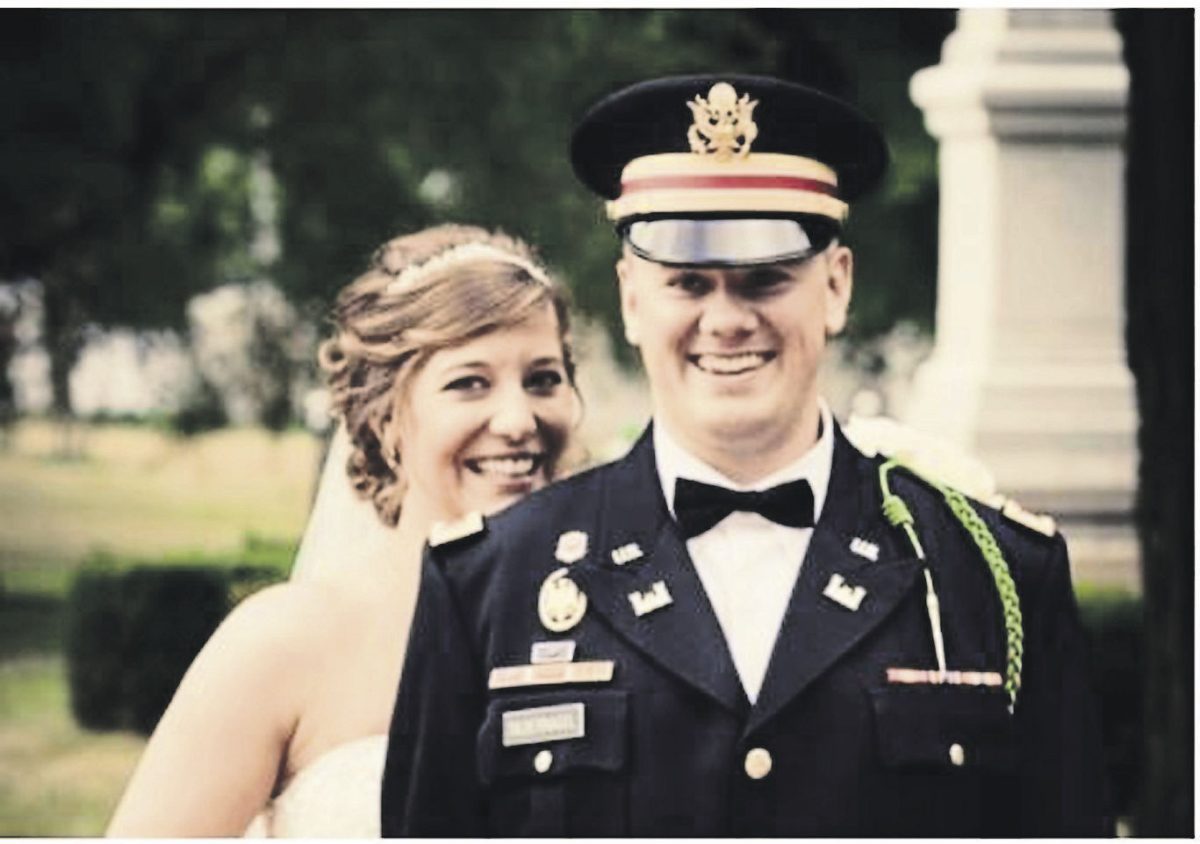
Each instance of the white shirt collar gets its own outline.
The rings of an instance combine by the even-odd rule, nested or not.
[[[833,459],[833,421],[831,411],[823,398],[818,397],[821,433],[816,443],[797,460],[752,484],[739,484],[685,450],[659,420],[655,420],[652,432],[656,465],[665,500],[673,518],[675,481],[680,477],[741,491],[761,490],[799,479],[808,479],[814,498],[814,521],[820,518],[828,489]]]

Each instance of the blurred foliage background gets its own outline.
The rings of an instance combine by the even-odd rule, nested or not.
[[[953,10],[383,10],[142,10],[0,11],[0,279],[17,292],[0,300],[0,377],[26,345],[19,322],[35,312],[51,390],[44,417],[22,413],[15,386],[0,378],[0,835],[95,835],[101,832],[142,744],[137,731],[95,732],[78,725],[146,728],[154,717],[78,698],[89,681],[69,672],[65,651],[83,655],[74,665],[115,659],[96,644],[128,640],[119,630],[172,623],[138,614],[156,601],[108,601],[123,588],[157,595],[129,571],[163,568],[165,578],[237,580],[219,573],[251,565],[283,577],[304,523],[321,451],[320,439],[298,428],[306,410],[297,391],[313,384],[311,348],[332,295],[358,272],[376,245],[394,234],[449,220],[496,226],[531,240],[571,287],[578,308],[612,337],[620,338],[611,265],[618,249],[598,202],[576,183],[565,156],[570,129],[589,104],[619,86],[655,75],[721,70],[767,73],[813,85],[854,101],[885,128],[893,163],[882,189],[854,209],[847,238],[856,249],[857,281],[847,356],[872,376],[904,355],[878,352],[877,342],[903,326],[909,337],[931,331],[936,284],[936,149],[906,91],[913,71],[937,62],[941,43],[954,26]],[[72,374],[99,331],[170,330],[154,342],[188,346],[197,371],[175,406],[113,423],[73,406]],[[1095,639],[1111,766],[1127,815],[1138,777],[1140,614],[1135,597],[1085,590],[1080,597]],[[250,338],[236,363],[212,341],[212,325],[236,325]],[[236,597],[218,591],[201,611],[215,616]],[[619,338],[610,353],[633,364]],[[239,377],[242,403],[227,399]]]
[[[70,412],[68,377],[90,325],[183,326],[185,299],[218,284],[268,277],[308,314],[319,314],[377,245],[391,235],[444,220],[479,221],[530,238],[569,281],[580,309],[615,328],[614,241],[597,202],[575,182],[564,152],[573,124],[591,102],[623,84],[656,75],[719,69],[769,73],[815,85],[855,101],[884,126],[895,160],[884,189],[855,209],[851,238],[859,248],[860,284],[853,337],[877,335],[902,319],[929,327],[933,311],[936,210],[935,148],[906,92],[912,72],[936,61],[941,42],[953,26],[953,11],[749,10],[745,12],[678,10],[589,11],[283,11],[263,10],[9,11],[1,13],[3,131],[0,140],[0,278],[36,277],[45,288],[45,328],[57,411]]]

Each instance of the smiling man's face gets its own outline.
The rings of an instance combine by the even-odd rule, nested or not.
[[[639,348],[649,380],[657,419],[689,450],[736,480],[751,482],[801,456],[815,440],[818,415],[816,381],[827,338],[843,330],[852,286],[852,253],[837,242],[815,256],[797,263],[727,268],[667,267],[626,252],[617,266],[627,339]]]

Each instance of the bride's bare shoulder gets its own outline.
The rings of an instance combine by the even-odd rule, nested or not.
[[[294,659],[311,664],[315,655],[348,624],[352,624],[355,616],[349,601],[342,591],[324,584],[289,581],[264,588],[240,602],[230,613],[211,639],[208,648],[220,652],[228,651],[241,659],[269,661],[277,667]]]

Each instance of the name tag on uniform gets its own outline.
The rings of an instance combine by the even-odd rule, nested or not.
[[[535,664],[571,662],[574,658],[575,644],[574,640],[553,640],[536,642],[532,643],[530,662]]]
[[[497,667],[490,671],[488,689],[500,689],[531,686],[579,683],[600,683],[612,681],[615,663],[611,660],[594,660],[588,661],[534,664],[502,667]]]
[[[569,703],[504,712],[502,716],[502,745],[508,747],[585,737],[584,703]]]

